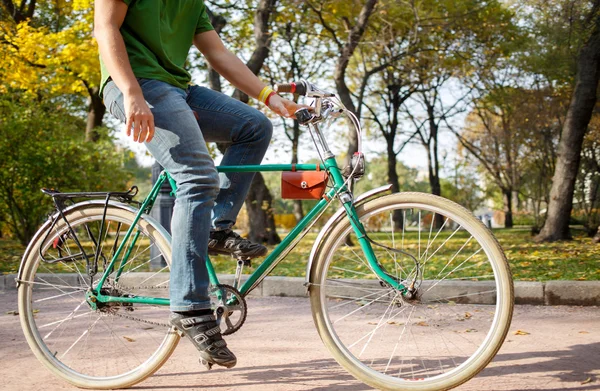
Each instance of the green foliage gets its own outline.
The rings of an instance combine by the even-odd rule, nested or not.
[[[513,222],[515,226],[527,226],[538,227],[538,222],[536,221],[536,217],[533,213],[525,212],[516,212],[514,213],[513,214]]]
[[[355,194],[360,194],[372,189],[388,184],[387,171],[387,159],[384,155],[371,159],[366,164],[366,175],[356,183]],[[398,162],[396,168],[399,179],[400,191],[404,191],[429,192],[429,185],[425,177],[421,175],[418,169],[413,167],[408,166],[402,162]]]
[[[600,248],[592,243],[591,238],[586,237],[581,231],[576,232],[575,241],[544,244],[534,243],[528,229],[504,229],[493,231],[505,251],[515,279],[523,281],[574,280],[600,280]],[[287,257],[274,271],[274,275],[301,277],[305,275],[307,254],[309,254],[317,234],[309,234]],[[228,257],[219,257],[212,260],[218,273],[235,273],[235,263]],[[446,245],[458,248],[464,243],[464,239],[455,237]],[[359,245],[355,243],[354,251],[360,252]],[[444,259],[440,259],[440,268],[445,265]]]
[[[506,254],[513,273],[514,279],[520,281],[579,280],[600,280],[600,248],[592,243],[592,239],[587,237],[582,231],[575,231],[575,240],[570,242],[545,243],[541,244],[534,243],[528,229],[501,229],[494,232]],[[307,255],[309,254],[317,234],[309,233],[287,257],[273,270],[273,275],[300,277],[305,275]],[[14,241],[4,239],[0,239],[0,273],[15,273],[18,268],[18,262],[24,248]],[[227,273],[231,274],[235,273],[236,263],[228,256],[219,256],[210,258],[218,273]],[[458,248],[464,243],[464,238],[452,238],[457,243],[448,243],[449,247],[453,246]],[[252,269],[246,271],[254,270],[260,262],[254,261]],[[360,251],[357,243],[353,250]],[[439,265],[445,265],[443,258]]]
[[[520,66],[533,74],[541,75],[545,81],[553,83],[559,87],[571,89],[576,71],[576,58],[580,48],[591,32],[589,22],[594,19],[590,14],[593,2],[576,0],[528,0],[514,4],[516,10],[520,15],[522,27],[529,37],[521,46],[517,58]]]
[[[39,101],[26,98],[14,92],[9,99],[6,95],[0,101],[0,157],[0,206],[5,222],[5,228],[23,244],[27,243],[50,209],[51,199],[40,192],[41,187],[60,189],[62,191],[97,191],[111,189],[120,190],[126,188],[126,182],[129,176],[123,168],[123,156],[115,147],[105,131],[101,140],[96,143],[84,143],[85,122],[50,101]]]
[[[470,165],[469,161],[464,161],[455,163],[454,172],[446,179],[441,179],[442,195],[447,198],[463,206],[469,210],[474,211],[480,207],[484,202],[488,195],[480,185],[479,177]]]

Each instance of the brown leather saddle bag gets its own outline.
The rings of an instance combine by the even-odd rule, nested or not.
[[[282,172],[281,187],[282,199],[321,199],[327,187],[328,179],[328,175],[326,171],[321,171],[320,165],[317,165],[317,171],[295,171],[295,165],[292,165],[292,171]]]

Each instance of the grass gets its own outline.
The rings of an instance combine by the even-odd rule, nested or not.
[[[593,244],[591,238],[585,237],[581,231],[574,231],[575,236],[573,241],[540,244],[534,243],[528,229],[500,229],[494,231],[508,258],[515,280],[534,281],[563,280],[600,280],[600,245]],[[305,273],[307,260],[316,237],[316,233],[311,233],[282,261],[274,271],[272,275],[302,277]],[[18,242],[0,238],[0,272],[4,274],[16,273],[24,249]],[[429,274],[438,272],[445,264],[444,258],[463,245],[465,239],[458,233],[448,242],[446,254],[439,253],[441,261],[437,264],[433,260],[426,265]],[[228,257],[220,256],[212,258],[213,263],[218,273],[235,273],[235,261]],[[416,249],[416,238],[408,235],[406,239],[406,247],[412,247]],[[379,250],[378,258],[382,264],[386,265],[388,254],[383,250]],[[344,261],[345,254],[341,252],[338,258],[342,269],[349,267],[348,263]],[[385,242],[386,238],[382,236],[373,239]],[[345,250],[351,256],[351,248]],[[253,263],[258,266],[258,260]],[[445,240],[441,236],[438,240]]]

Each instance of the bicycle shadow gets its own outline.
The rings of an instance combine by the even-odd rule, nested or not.
[[[154,385],[144,384],[131,389],[234,389],[240,387],[279,385],[282,389],[294,386],[313,390],[360,391],[372,389],[353,378],[332,359],[315,360],[285,364],[235,368],[221,371],[221,376],[213,377],[218,373],[214,371],[207,376],[207,371],[201,371],[178,373],[160,373],[153,376],[158,377],[178,379],[177,386],[168,380],[169,385]],[[547,376],[569,384],[569,390],[579,391],[600,390],[600,378],[597,371],[600,370],[600,342],[596,343],[573,345],[565,349],[546,352],[527,351],[515,353],[499,353],[491,364],[475,377],[480,379],[510,375],[541,373]],[[563,391],[564,387],[544,388],[545,391]],[[530,388],[514,388],[513,391],[523,391]],[[536,362],[522,363],[522,361],[532,359]],[[587,383],[571,387],[576,383]],[[319,382],[325,385],[319,386]],[[182,386],[179,382],[186,384]]]
[[[249,386],[263,385],[264,386],[281,384],[282,389],[292,385],[308,387],[307,389],[322,391],[328,390],[355,391],[372,390],[369,386],[362,384],[340,367],[334,359],[322,359],[281,365],[274,365],[238,368],[223,370],[220,380],[207,379],[205,371],[178,373],[163,373],[155,374],[154,377],[175,377],[190,376],[186,386],[177,385],[177,389],[195,389],[199,387],[203,389],[220,388],[228,389]],[[130,389],[166,389],[173,388],[174,384],[153,386],[145,384]],[[237,377],[235,381],[231,382],[223,381],[223,377],[231,376]],[[323,382],[327,385],[319,386],[309,386],[309,381],[311,384]],[[200,384],[192,384],[198,382],[200,375],[202,379]]]
[[[569,390],[600,390],[600,378],[597,373],[600,369],[600,342],[573,345],[565,349],[550,351],[531,351],[515,353],[499,353],[493,361],[493,365],[487,367],[477,376],[480,378],[508,375],[542,373],[551,378],[557,379],[562,382],[581,383],[581,387],[569,388]],[[518,361],[536,358],[536,362],[505,364],[514,361]],[[557,391],[564,390],[564,388],[543,388],[547,391]]]

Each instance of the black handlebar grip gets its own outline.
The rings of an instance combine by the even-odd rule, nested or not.
[[[302,125],[307,125],[313,118],[314,117],[307,108],[301,108],[295,112],[295,115],[298,122]]]
[[[298,82],[294,82],[290,83],[278,84],[275,87],[275,91],[279,93],[293,93],[298,95],[305,96],[307,92],[307,84],[303,81]]]

